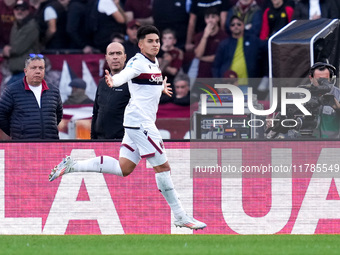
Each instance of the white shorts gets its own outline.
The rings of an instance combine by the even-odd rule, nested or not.
[[[141,158],[146,158],[153,167],[161,165],[167,162],[167,158],[163,142],[160,133],[156,127],[156,126],[145,128],[141,125],[140,129],[125,128],[125,133],[122,142],[120,152],[120,156],[129,159],[137,165]]]

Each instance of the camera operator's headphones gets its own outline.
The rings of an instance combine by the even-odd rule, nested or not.
[[[328,69],[330,73],[330,78],[332,82],[334,77],[335,79],[336,69],[333,65],[326,63],[320,62],[316,62],[310,69],[310,73],[309,73],[312,78],[314,75],[314,71],[317,69]]]

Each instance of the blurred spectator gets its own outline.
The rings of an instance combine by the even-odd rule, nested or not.
[[[123,44],[125,40],[124,37],[124,35],[120,33],[113,33],[111,36],[111,42],[118,42]]]
[[[31,13],[28,3],[22,0],[18,0],[14,7],[14,11],[15,21],[10,34],[10,40],[9,44],[4,46],[3,51],[3,55],[8,61],[8,68],[12,75],[10,79],[6,84],[10,84],[24,77],[24,71],[25,60],[30,52],[39,52],[39,33],[38,26]]]
[[[186,43],[185,47],[186,51],[191,51],[195,48],[194,41],[194,35],[204,30],[206,25],[204,20],[205,10],[211,7],[215,7],[219,10],[220,14],[220,22],[223,31],[227,15],[227,9],[229,8],[228,1],[212,0],[192,0],[190,11],[189,22],[187,28],[187,32]]]
[[[47,84],[49,84],[59,86],[61,78],[62,71],[61,70],[57,70],[53,69],[50,59],[45,56],[45,78],[44,78]]]
[[[238,0],[236,4],[228,11],[227,20],[225,27],[226,31],[231,32],[229,29],[231,21],[230,18],[233,16],[237,16],[241,18],[244,22],[245,28],[245,30],[252,33],[257,36],[261,35],[260,34],[262,22],[262,11],[258,4],[257,4],[255,0]]]
[[[66,30],[70,39],[70,43],[69,48],[74,49],[78,49],[82,50],[82,52],[86,54],[93,53],[93,48],[89,45],[91,44],[90,40],[89,35],[84,27],[87,17],[87,6],[88,0],[71,0],[68,7],[67,20]]]
[[[86,86],[86,82],[83,80],[79,78],[76,78],[72,80],[69,85],[72,89],[72,91],[71,93],[63,104],[66,105],[76,105],[93,104],[94,102],[85,94]]]
[[[35,12],[38,10],[41,0],[29,0],[29,4],[34,11]]]
[[[44,14],[45,8],[52,2],[57,0],[41,0],[37,2],[36,1],[35,9],[36,7],[35,18],[37,23],[39,27],[39,35],[41,44],[45,43],[44,42],[44,39],[47,28],[47,25],[45,21],[44,20]]]
[[[206,25],[204,31],[200,33],[195,36],[195,57],[199,59],[199,66],[198,71],[197,78],[207,78],[212,77],[212,64],[215,58],[215,54],[218,47],[219,43],[227,37],[227,34],[219,27],[220,17],[218,9],[214,7],[212,7],[205,10],[205,14],[204,18]]]
[[[69,0],[46,0],[48,1],[43,1],[40,5],[36,15],[40,29],[40,40],[45,49],[54,49],[52,50],[60,49],[64,49],[69,47],[69,38],[66,30],[67,22],[67,7],[69,3]]]
[[[56,86],[47,85],[44,79],[45,71],[45,62],[42,55],[38,54],[30,54],[30,57],[25,60],[25,78],[7,86],[2,95],[0,101],[0,128],[9,136],[14,140],[25,139],[59,139],[58,132],[58,125],[61,121],[63,112],[62,103],[59,91]]]
[[[187,75],[182,71],[180,71],[176,76],[174,80],[175,91],[174,96],[173,103],[179,105],[185,106],[190,105],[190,80],[188,75]]]
[[[119,87],[111,88],[107,85],[103,77],[99,82],[94,103],[91,127],[91,139],[122,139],[124,135],[123,119],[125,108],[130,99],[130,95],[127,83],[126,83]],[[105,57],[110,70],[111,76],[118,73],[125,67],[126,55],[123,45],[117,42],[113,42],[108,45]]]
[[[182,65],[183,57],[183,52],[179,48],[175,47],[176,42],[176,38],[175,31],[169,30],[171,29],[167,29],[163,31],[162,38],[162,44],[161,49],[158,55],[159,65],[160,69],[162,70],[162,74],[167,77],[167,82],[171,84],[172,91],[174,87],[173,81],[175,76],[178,72]],[[160,100],[160,104],[167,103],[173,101],[173,98],[163,93],[162,94]]]
[[[336,5],[333,1],[334,0],[301,0],[296,3],[296,5],[294,9],[293,19],[300,19],[313,20],[317,19],[322,18],[334,19],[339,17],[339,14]]]
[[[271,0],[256,0],[257,5],[258,4],[262,11],[263,11],[267,8],[272,6]],[[285,4],[290,6],[294,8],[295,4],[295,1],[300,1],[298,0],[284,0]],[[236,4],[238,0],[228,0],[230,5],[232,6]]]
[[[107,45],[111,42],[111,35],[114,33],[125,33],[124,28],[126,20],[124,12],[120,5],[119,0],[89,0],[88,9],[89,10],[86,24],[86,28],[91,36],[92,43],[94,47],[100,50],[103,54],[106,50]]]
[[[170,29],[167,29],[163,31],[162,36],[162,44],[158,59],[160,67],[162,71],[163,76],[167,76],[168,77],[167,81],[172,84],[174,78],[178,72],[182,65],[183,57],[183,51],[175,46],[176,42],[176,32]]]
[[[136,20],[142,25],[154,24],[153,23],[152,8],[152,0],[137,0],[139,1],[133,0],[126,0],[125,3],[124,8],[127,21],[128,22],[135,19]]]
[[[159,30],[161,32],[166,29],[171,29],[176,31],[177,43],[176,45],[183,50],[185,45],[186,39],[187,27],[189,15],[188,13],[189,9],[189,5],[188,2],[192,0],[181,0],[171,1],[157,0],[153,0],[153,5],[152,9],[153,13],[154,24]]]
[[[340,19],[340,1],[336,0],[333,0],[335,3],[337,7],[337,11],[338,15],[337,18]]]
[[[4,45],[9,44],[10,31],[15,20],[13,9],[16,2],[16,0],[0,0],[0,49],[2,49]]]
[[[228,70],[224,73],[223,78],[223,84],[234,85],[238,87],[239,86],[238,82],[238,78],[236,72],[235,72],[231,70]],[[220,94],[227,94],[231,93],[229,89],[225,88],[216,88],[216,91]]]
[[[140,26],[141,26],[140,23],[135,20],[131,20],[133,21],[128,22],[126,30],[127,38],[127,39],[123,44],[127,57],[127,61],[137,53],[139,52],[139,49],[137,39],[137,31]]]
[[[263,15],[261,32],[260,33],[260,39],[265,40],[267,39],[286,25],[290,22],[291,22],[294,10],[291,6],[286,5],[283,0],[271,0],[272,4],[272,6],[267,8],[265,11]]]
[[[230,20],[230,25],[231,37],[228,38],[221,42],[216,53],[215,60],[213,64],[213,73],[214,77],[223,77],[226,71],[229,70],[235,71],[239,79],[239,83],[246,86],[248,82],[247,77],[252,78],[259,77],[259,68],[260,64],[259,60],[261,56],[267,49],[267,42],[259,39],[258,37],[251,33],[245,33],[244,23],[243,23],[242,19],[237,16],[233,16]]]

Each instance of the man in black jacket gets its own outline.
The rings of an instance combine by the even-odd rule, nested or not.
[[[9,85],[5,89],[0,99],[0,128],[14,140],[25,139],[59,139],[58,132],[58,125],[62,118],[63,111],[61,98],[58,87],[48,86],[44,79],[45,71],[45,61],[42,54],[32,54],[26,59],[24,68],[25,76],[23,79]]]
[[[111,88],[107,86],[104,78],[99,82],[94,103],[91,130],[91,139],[122,139],[124,135],[123,119],[125,108],[129,101],[130,95],[127,83],[117,88]],[[124,46],[120,43],[114,42],[107,46],[105,57],[112,75],[120,72],[124,68],[126,57]]]

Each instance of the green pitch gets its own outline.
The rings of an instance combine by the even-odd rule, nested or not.
[[[193,254],[197,255],[208,254],[237,254],[262,255],[266,254],[275,255],[282,254],[286,255],[293,254],[301,255],[306,254],[339,254],[340,250],[340,235],[251,235],[247,236],[235,235],[123,235],[101,236],[92,235],[74,236],[0,236],[0,255],[11,254],[19,255],[23,254],[46,255],[60,254],[65,255],[70,254],[74,255],[97,254],[117,254],[121,255],[130,254],[135,255],[144,254],[149,255],[153,254],[160,255],[167,254],[171,255],[180,254]]]

